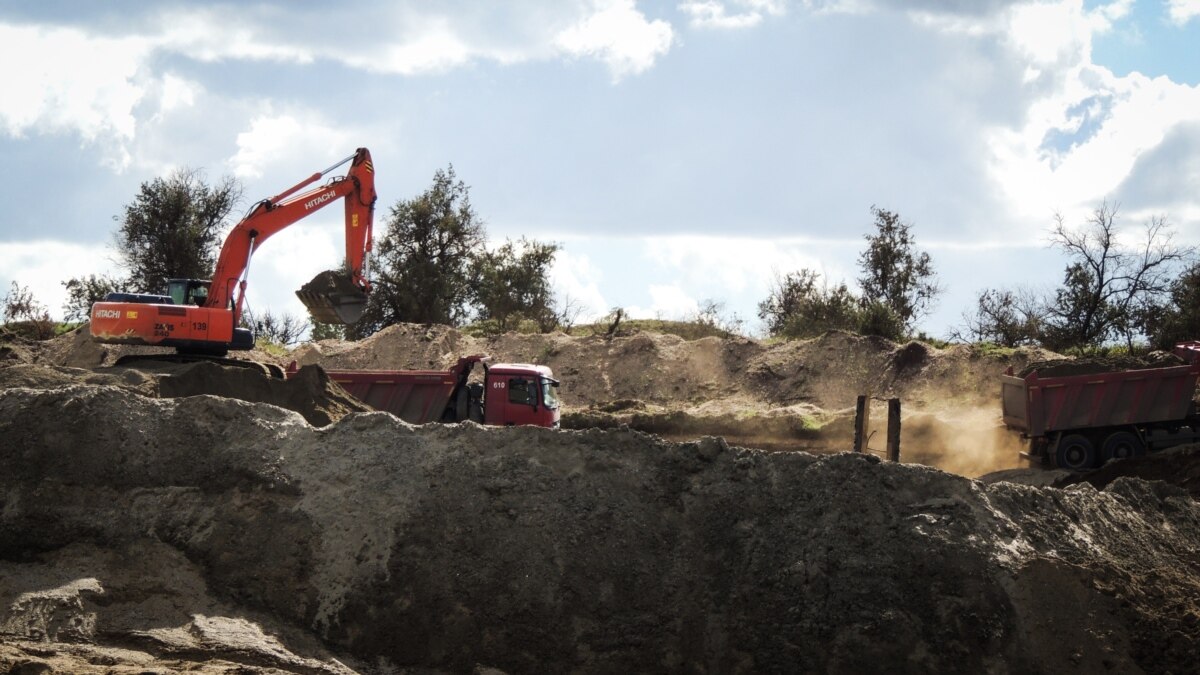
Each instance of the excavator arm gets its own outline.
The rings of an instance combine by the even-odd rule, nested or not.
[[[345,198],[345,253],[348,275],[324,271],[297,293],[316,320],[325,323],[354,323],[361,316],[370,287],[365,268],[368,253],[372,245],[373,210],[376,199],[373,164],[368,149],[360,148],[350,157],[322,172],[318,172],[276,196],[258,203],[243,220],[236,225],[227,237],[218,259],[205,307],[232,309],[235,326],[241,316],[246,284],[246,272],[253,253],[272,235],[340,199]],[[345,162],[352,162],[346,176],[335,178],[322,186],[305,190]]]

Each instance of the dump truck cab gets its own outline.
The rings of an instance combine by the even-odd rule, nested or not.
[[[487,369],[484,385],[484,424],[500,426],[529,425],[558,428],[560,424],[560,405],[557,393],[559,382],[554,379],[551,369],[541,364],[494,364]]]

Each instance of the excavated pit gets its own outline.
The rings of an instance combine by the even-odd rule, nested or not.
[[[886,463],[867,455],[784,453],[732,448],[716,438],[681,444],[629,430],[559,431],[462,425],[412,427],[385,413],[355,413],[319,429],[280,407],[204,395],[162,400],[106,383],[0,390],[0,667],[36,672],[103,672],[109,668],[214,672],[825,672],[1188,672],[1200,651],[1200,506],[1178,487],[1117,477],[1101,492],[1089,485],[1061,489],[982,483],[930,468]]]

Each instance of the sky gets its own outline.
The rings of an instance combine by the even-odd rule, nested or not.
[[[874,206],[898,213],[933,264],[944,292],[919,329],[945,338],[986,288],[1052,289],[1061,279],[1066,260],[1047,244],[1056,213],[1074,226],[1104,202],[1118,207],[1118,223],[1133,238],[1151,217],[1165,217],[1180,244],[1200,245],[1200,0],[732,0],[387,1],[334,5],[307,0],[227,3],[111,1],[0,4],[0,294],[15,280],[60,315],[68,277],[118,272],[111,246],[119,215],[144,183],[183,167],[202,170],[210,183],[231,175],[245,186],[243,210],[366,146],[372,151],[377,179],[376,237],[382,236],[390,206],[427,190],[436,171],[453,165],[494,243],[527,237],[561,245],[552,275],[560,300],[580,307],[586,320],[620,305],[634,317],[683,319],[715,300],[752,335],[763,331],[755,312],[777,277],[806,267],[854,288]],[[342,210],[335,206],[299,222],[265,243],[250,265],[250,309],[302,315],[293,292],[315,274],[341,262]]]

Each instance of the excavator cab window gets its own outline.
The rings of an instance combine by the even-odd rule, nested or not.
[[[168,279],[168,294],[175,305],[203,305],[207,299],[210,281],[194,279]]]
[[[180,305],[186,304],[187,294],[187,279],[168,279],[168,294],[173,304]]]
[[[196,286],[192,291],[192,295],[191,295],[193,303],[197,305],[203,305],[207,299],[208,295],[208,282]]]

